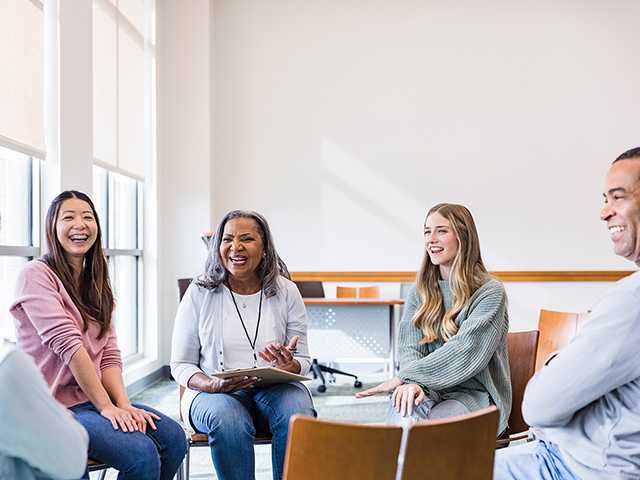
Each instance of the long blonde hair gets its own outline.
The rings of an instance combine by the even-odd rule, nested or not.
[[[437,282],[441,279],[439,267],[433,264],[426,249],[416,280],[416,286],[421,302],[412,320],[413,326],[421,330],[424,335],[419,344],[425,344],[440,339],[446,342],[458,332],[458,326],[455,321],[456,317],[467,304],[474,292],[490,278],[481,258],[479,239],[473,218],[469,210],[463,205],[440,203],[430,209],[425,219],[437,212],[449,221],[452,229],[458,241],[458,250],[454,258],[449,279],[453,300],[451,307],[445,311],[443,297]]]

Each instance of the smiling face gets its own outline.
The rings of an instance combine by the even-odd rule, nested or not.
[[[459,243],[454,231],[448,219],[447,219],[437,211],[427,217],[424,227],[424,231],[425,247],[432,264],[439,266],[442,278],[447,279],[454,259],[458,251]]]
[[[96,241],[98,229],[97,223],[91,206],[86,202],[77,198],[69,198],[63,202],[60,206],[56,220],[56,237],[69,261],[76,265],[81,263],[87,253]]]
[[[640,158],[619,161],[613,164],[609,169],[606,179],[604,198],[605,203],[600,214],[601,220],[605,221],[612,241],[615,253],[640,265]]]
[[[254,219],[250,218],[239,217],[229,220],[225,225],[220,244],[219,253],[223,264],[229,275],[233,280],[246,281],[256,280],[258,278],[257,269],[263,257],[264,252],[263,243],[258,224]]]

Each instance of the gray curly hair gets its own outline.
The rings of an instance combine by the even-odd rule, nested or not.
[[[257,273],[262,282],[265,297],[270,297],[276,295],[278,291],[278,284],[277,279],[281,275],[290,280],[290,275],[285,264],[276,251],[272,235],[266,219],[256,211],[234,210],[227,213],[221,221],[209,243],[208,255],[204,273],[197,278],[196,284],[206,289],[215,290],[227,281],[228,273],[222,262],[220,254],[220,246],[225,226],[228,221],[237,218],[246,218],[253,219],[256,223],[263,243],[264,255],[257,269]]]

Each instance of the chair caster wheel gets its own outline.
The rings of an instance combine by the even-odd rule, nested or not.
[[[320,385],[317,387],[317,391],[320,393],[322,393],[326,392],[326,388],[327,389],[325,385]]]
[[[354,388],[362,388],[363,385],[361,381],[357,380],[355,380],[354,383]]]

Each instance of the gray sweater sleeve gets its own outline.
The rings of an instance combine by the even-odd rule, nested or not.
[[[497,349],[508,326],[506,311],[506,296],[503,286],[498,282],[488,282],[475,293],[467,312],[466,318],[462,322],[457,333],[442,346],[431,353],[402,366],[398,376],[404,382],[420,384],[424,387],[437,391],[453,387],[473,377],[486,367]],[[401,349],[412,348],[409,344],[415,340],[416,333],[414,332],[406,337],[400,336],[399,345]],[[417,335],[422,337],[421,332],[417,331]]]
[[[527,385],[522,408],[524,417],[528,424],[534,427],[561,427],[569,423],[576,412],[613,390],[640,377],[640,363],[637,359],[638,346],[640,342],[640,289],[629,289],[623,284],[616,288],[595,307],[581,332],[540,370]]]
[[[406,300],[402,319],[399,326],[398,337],[399,342],[398,355],[399,363],[401,367],[421,358],[427,353],[426,347],[418,345],[423,336],[421,331],[413,327],[412,320],[420,304],[418,293],[415,286],[410,291]]]

